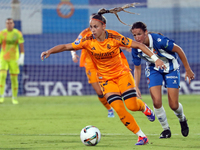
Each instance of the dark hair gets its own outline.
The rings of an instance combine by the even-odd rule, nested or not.
[[[115,15],[120,22],[125,25],[127,25],[125,22],[124,24],[123,20],[122,22],[117,13],[123,11],[127,13],[133,14],[137,14],[136,13],[130,12],[125,10],[126,8],[135,7],[136,4],[140,4],[138,3],[130,3],[132,4],[127,4],[121,7],[116,7],[112,9],[106,10],[108,9],[103,8],[98,11],[98,15],[101,16],[103,15],[101,14],[110,13],[116,14]],[[93,19],[97,19],[101,21],[99,22],[103,22],[101,23],[106,24],[106,19],[105,18],[103,19],[100,17],[95,16],[97,17]],[[132,26],[130,25],[128,25],[128,26]]]
[[[91,16],[97,15],[97,13],[92,13]]]
[[[133,24],[130,31],[132,31],[134,29],[138,29],[139,28],[143,30],[144,32],[147,31],[147,27],[146,24],[145,24],[142,22],[137,22],[133,23]]]
[[[103,15],[102,17],[102,14],[98,14],[100,13],[96,14],[91,18],[94,19],[95,19],[99,21],[103,24],[106,24],[106,19]]]
[[[11,18],[7,18],[6,21],[10,20],[14,20]]]
[[[145,24],[142,22],[135,22],[132,26],[131,31],[130,29],[131,33],[133,29],[142,29],[144,32],[147,31],[147,27],[146,24]],[[153,33],[161,35],[164,35],[162,33],[154,32],[147,32],[149,33]]]

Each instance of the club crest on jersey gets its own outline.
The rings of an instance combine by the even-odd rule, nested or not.
[[[17,35],[14,35],[13,38],[13,40],[17,40]]]
[[[158,52],[154,49],[153,48],[153,53],[156,54],[158,54]]]
[[[111,49],[111,48],[110,44],[107,44],[107,49]]]
[[[123,45],[128,45],[129,43],[129,39],[125,37],[123,37],[121,41]]]
[[[91,50],[96,50],[95,47],[92,47]]]

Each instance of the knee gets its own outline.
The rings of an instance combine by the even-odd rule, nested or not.
[[[178,109],[178,104],[174,103],[169,105],[172,110],[174,111]]]
[[[137,98],[135,97],[128,99],[132,102],[130,103],[126,103],[127,110],[128,109],[132,111],[138,111],[138,107],[139,107],[137,102]]]
[[[136,90],[131,90],[124,92],[122,95],[126,105],[127,109],[131,110],[132,111],[137,111],[138,110],[138,106],[136,94]]]
[[[154,108],[159,109],[161,106],[162,108],[162,99],[153,99],[153,102]]]

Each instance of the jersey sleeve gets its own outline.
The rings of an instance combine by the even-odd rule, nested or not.
[[[83,49],[86,44],[87,43],[85,39],[87,35],[90,31],[89,28],[87,28],[81,32],[78,36],[76,40],[72,43],[72,45],[75,50],[82,49]]]
[[[19,44],[24,43],[24,39],[22,34],[19,30],[18,32],[19,38],[18,42]]]
[[[78,50],[85,48],[84,47],[84,45],[86,41],[84,40],[83,40],[82,36],[81,38],[77,38],[72,44],[73,49]]]
[[[141,63],[141,58],[137,55],[139,54],[137,49],[133,48],[132,49],[132,53],[131,51],[132,57],[132,63],[133,61],[134,65],[139,66]]]
[[[130,48],[132,43],[132,39],[131,39],[120,34],[116,32],[114,32],[116,35],[116,39],[120,39],[118,40],[117,40],[120,47],[125,47]]]
[[[174,46],[174,41],[166,37],[162,36],[160,36],[160,43],[158,38],[158,40],[157,40],[161,47],[163,49],[167,51],[172,51],[172,50]]]
[[[122,36],[121,35],[120,42],[120,46],[122,46],[130,48],[132,43],[132,39]]]

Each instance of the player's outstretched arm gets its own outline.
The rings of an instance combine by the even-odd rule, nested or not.
[[[68,44],[66,44],[58,45],[48,50],[41,53],[41,60],[44,60],[44,58],[47,58],[51,55],[49,54],[59,53],[60,52],[73,50],[72,44],[70,43]]]
[[[166,69],[166,67],[163,61],[159,59],[158,58],[154,53],[149,50],[147,46],[141,43],[134,41],[132,41],[131,47],[136,49],[140,49],[147,55],[153,59],[155,63],[155,65],[157,68]]]

